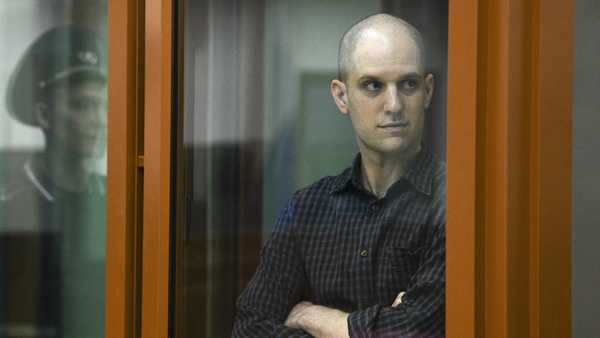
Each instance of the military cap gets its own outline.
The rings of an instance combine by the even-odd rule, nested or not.
[[[27,49],[11,76],[8,86],[6,96],[7,109],[14,118],[28,125],[37,126],[34,111],[35,99],[52,85],[77,74],[85,74],[106,80],[106,44],[99,34],[91,30],[75,26],[63,26],[48,30],[35,40],[31,46]]]

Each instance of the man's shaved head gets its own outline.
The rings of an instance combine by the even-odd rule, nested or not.
[[[405,34],[413,40],[417,47],[420,53],[420,57],[423,68],[425,63],[425,49],[422,37],[419,31],[413,26],[404,20],[388,14],[374,14],[360,21],[347,30],[344,34],[339,45],[338,58],[338,80],[345,81],[354,64],[354,51],[362,39],[371,35],[370,33]]]

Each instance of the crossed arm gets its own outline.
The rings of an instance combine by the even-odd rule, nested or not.
[[[304,330],[312,336],[316,338],[326,337],[329,338],[345,338],[349,337],[347,321],[348,317],[348,313],[335,309],[302,301],[295,306],[289,314],[285,322],[286,326],[297,329]]]
[[[316,338],[326,337],[331,338],[344,338],[349,337],[348,328],[348,320],[349,314],[339,310],[319,305],[304,301],[295,305],[285,321],[285,325],[292,328],[304,330]],[[400,292],[394,301],[391,306],[396,307],[402,303],[402,298],[405,292]]]
[[[435,233],[431,246],[424,252],[421,264],[410,282],[405,294],[399,294],[396,300],[392,300],[387,304],[377,304],[370,307],[349,313],[306,301],[305,292],[309,284],[304,273],[301,260],[295,245],[291,229],[290,209],[286,211],[282,215],[274,232],[261,253],[261,262],[255,275],[238,300],[238,315],[234,324],[233,337],[293,337],[297,338],[324,337],[444,337],[444,301],[445,233],[442,226]]]

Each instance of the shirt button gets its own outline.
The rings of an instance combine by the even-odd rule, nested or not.
[[[360,252],[360,256],[365,257],[369,256],[368,255],[368,251],[367,250],[363,250]]]

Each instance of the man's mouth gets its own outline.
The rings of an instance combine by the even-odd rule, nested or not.
[[[408,122],[389,122],[391,123],[386,123],[379,125],[380,128],[387,129],[404,128],[408,126],[409,125]]]

